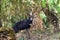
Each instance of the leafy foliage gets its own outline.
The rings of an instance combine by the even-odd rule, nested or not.
[[[34,15],[34,17],[38,17],[39,16],[39,17],[42,17],[40,18],[41,19],[43,20],[43,24],[45,28],[45,26],[50,26],[48,25],[49,23],[47,19],[47,17],[46,14],[42,11],[42,6],[43,8],[46,8],[46,6],[48,5],[49,11],[52,11],[52,8],[57,15],[56,16],[58,19],[60,19],[59,17],[60,17],[60,0],[2,0],[0,1],[0,17],[2,21],[2,26],[5,27],[4,30],[6,27],[9,27],[9,28],[6,29],[12,30],[11,29],[9,29],[10,27],[13,27],[14,24],[19,21],[29,18],[27,17],[27,13],[29,13],[32,10],[32,11],[34,14],[36,13],[36,15]],[[34,20],[37,21],[38,19]],[[40,24],[39,24],[39,27],[40,27]],[[2,29],[0,29],[0,32]],[[38,14],[38,16],[36,16]],[[38,25],[38,23],[36,23]],[[46,24],[44,25],[44,23]],[[39,33],[39,31],[37,31]],[[22,38],[22,40],[24,39]],[[54,13],[53,14],[55,15]],[[31,29],[33,29],[31,28]],[[40,20],[39,20],[40,21]],[[41,22],[40,22],[41,23]],[[48,28],[48,27],[47,27]],[[52,29],[51,29],[52,30]]]

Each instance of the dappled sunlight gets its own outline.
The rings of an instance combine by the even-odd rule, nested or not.
[[[0,3],[1,7],[0,5],[0,40],[60,40],[60,0],[1,0]]]

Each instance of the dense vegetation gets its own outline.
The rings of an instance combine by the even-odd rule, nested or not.
[[[60,25],[60,0],[0,0],[0,27],[3,26],[1,27],[8,28],[6,27],[12,28],[15,23],[17,22],[28,18],[27,13],[30,13],[32,9],[32,13],[34,14],[33,23],[31,24],[33,24],[31,28],[32,32],[33,30],[32,35],[34,31],[34,30],[38,33],[42,32],[40,33],[45,32],[47,31],[51,33],[52,32],[56,32],[57,30],[56,29],[60,30],[59,27],[60,29],[59,23]]]

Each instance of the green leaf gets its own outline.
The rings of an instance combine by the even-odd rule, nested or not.
[[[42,0],[42,7],[46,7],[46,0]]]

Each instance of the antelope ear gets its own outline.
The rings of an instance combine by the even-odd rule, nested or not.
[[[29,16],[32,16],[32,12],[26,14]]]
[[[30,12],[30,15],[32,15],[32,12]]]

